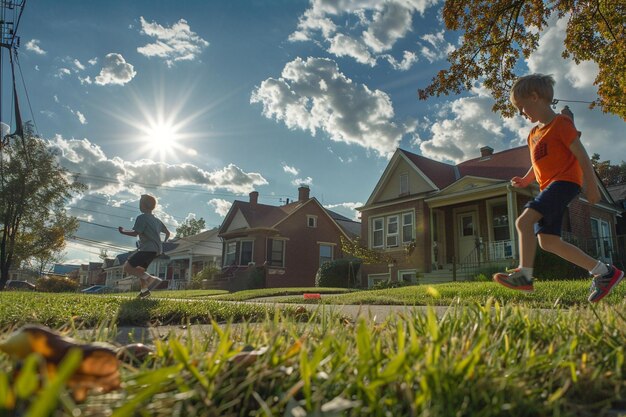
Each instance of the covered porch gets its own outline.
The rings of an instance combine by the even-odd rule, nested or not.
[[[490,265],[497,266],[510,266],[518,257],[516,238],[515,220],[521,212],[525,203],[533,196],[534,189],[520,189],[512,187],[508,182],[495,182],[469,178],[460,184],[456,184],[454,189],[446,190],[437,196],[425,200],[430,210],[430,258],[432,262],[429,271],[424,273],[424,279],[432,281],[450,281],[450,278],[460,280],[470,279],[480,269]]]

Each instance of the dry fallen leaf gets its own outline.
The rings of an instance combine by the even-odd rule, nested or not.
[[[33,353],[37,353],[46,361],[48,376],[51,377],[56,374],[56,369],[70,349],[77,348],[82,351],[82,361],[67,383],[76,401],[83,401],[91,390],[105,393],[119,388],[120,384],[119,363],[115,351],[107,346],[99,344],[83,344],[68,337],[63,336],[45,326],[31,325],[26,325],[16,331],[0,344],[0,350],[10,355],[13,359],[22,360]]]

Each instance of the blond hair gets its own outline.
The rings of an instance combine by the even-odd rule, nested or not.
[[[535,74],[531,74],[519,78],[515,81],[511,89],[510,95],[510,99],[512,102],[516,99],[521,99],[530,97],[534,92],[540,98],[545,100],[550,103],[553,100],[554,92],[553,88],[555,84],[555,80],[551,75]]]
[[[142,195],[141,194],[140,203],[140,208],[143,208],[149,211],[151,211],[155,209],[157,203],[156,198],[150,195],[146,194]]]

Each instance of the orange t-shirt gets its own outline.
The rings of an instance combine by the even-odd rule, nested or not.
[[[573,122],[569,117],[559,114],[549,123],[541,127],[537,126],[533,127],[528,137],[528,143],[533,169],[541,191],[555,181],[568,181],[583,186],[583,173],[577,159],[570,149],[570,145],[579,137],[579,133],[576,129]]]

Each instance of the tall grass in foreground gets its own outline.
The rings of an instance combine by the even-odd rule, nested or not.
[[[259,323],[219,326],[199,336],[174,336],[156,340],[156,354],[147,360],[123,367],[123,389],[113,394],[90,397],[85,404],[76,405],[62,392],[55,416],[73,416],[79,408],[83,415],[148,416],[480,416],[614,416],[626,394],[625,361],[626,322],[624,304],[543,312],[515,306],[502,306],[490,299],[485,305],[453,305],[439,319],[431,309],[414,315],[394,317],[379,325],[362,320],[355,322],[322,314],[305,323],[277,314]],[[235,356],[246,347],[260,350],[255,361],[234,361]],[[10,381],[7,358],[0,357],[4,371],[0,371],[0,392],[4,381]],[[28,396],[17,400],[24,411],[37,401],[38,396]]]

